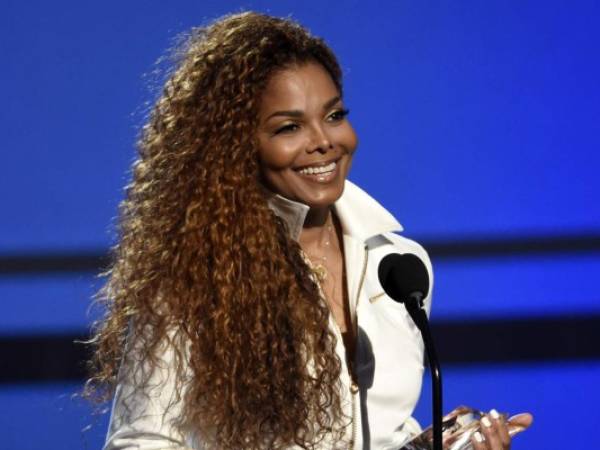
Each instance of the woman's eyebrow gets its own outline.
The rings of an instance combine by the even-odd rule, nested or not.
[[[282,111],[277,111],[269,115],[265,120],[266,121],[272,118],[277,116],[281,116],[299,118],[303,116],[304,112],[301,110],[280,110]],[[331,99],[326,102],[323,107],[324,111],[330,108],[334,105],[341,100],[341,96],[337,95]]]
[[[272,118],[277,116],[296,117],[302,117],[303,113],[303,111],[299,110],[283,110],[281,111],[277,111],[269,115],[266,119],[266,121],[267,121]]]
[[[329,109],[341,100],[341,96],[339,95],[337,95],[325,103],[323,107],[323,110],[327,110]]]

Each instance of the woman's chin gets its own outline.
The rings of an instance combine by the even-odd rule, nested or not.
[[[333,205],[342,196],[343,192],[343,184],[342,186],[324,190],[312,195],[299,196],[298,202],[299,201],[309,206],[312,209],[320,209],[327,208]]]

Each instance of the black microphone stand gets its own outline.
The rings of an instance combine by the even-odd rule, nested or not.
[[[405,306],[409,314],[421,332],[424,342],[431,373],[432,383],[433,415],[433,450],[443,450],[442,443],[442,383],[440,366],[435,349],[425,309],[423,307],[423,296],[420,292],[416,292],[410,295],[408,299],[404,301]]]

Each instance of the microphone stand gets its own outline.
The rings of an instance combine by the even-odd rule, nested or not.
[[[440,367],[433,341],[425,309],[423,307],[423,295],[419,292],[415,292],[408,297],[404,302],[406,309],[420,331],[423,338],[431,372],[432,384],[433,416],[433,450],[443,450],[442,443],[442,384]]]

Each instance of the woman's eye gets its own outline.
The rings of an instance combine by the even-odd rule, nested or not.
[[[331,113],[328,118],[331,121],[340,121],[344,119],[349,113],[349,109],[340,109],[342,110],[337,110]]]
[[[295,131],[298,127],[298,125],[294,124],[288,124],[278,128],[275,132],[275,134],[285,133],[287,132],[291,132]]]

